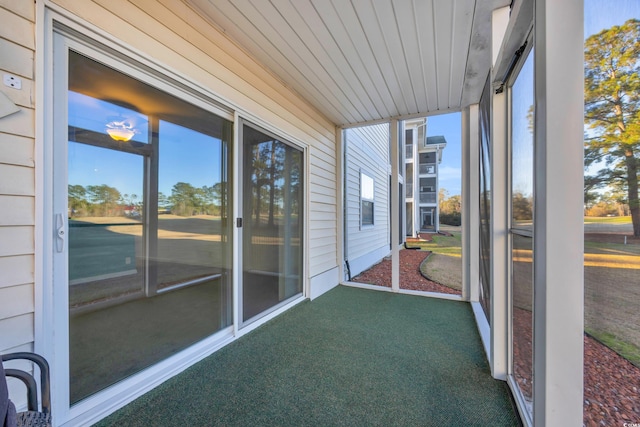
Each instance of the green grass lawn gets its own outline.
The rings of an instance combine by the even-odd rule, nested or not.
[[[461,255],[461,232],[457,231],[452,232],[453,236],[433,235],[431,242],[412,242],[407,245],[410,247],[420,247],[421,250],[430,251],[437,254],[441,254],[460,257]]]
[[[640,255],[640,245],[632,244],[627,245],[615,243],[610,243],[596,242],[584,241],[584,248],[585,254],[606,254],[629,255]]]
[[[461,290],[462,278],[461,247],[461,234],[459,227],[454,228],[446,228],[446,231],[450,232],[453,236],[447,236],[436,234],[432,235],[432,241],[428,242],[413,242],[408,246],[413,247],[419,246],[423,250],[432,252],[428,259],[420,266],[421,272],[430,279],[436,282],[454,289]]]
[[[584,223],[597,223],[618,224],[631,224],[631,216],[620,216],[618,217],[584,217]]]

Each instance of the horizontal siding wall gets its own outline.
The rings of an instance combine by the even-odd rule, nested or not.
[[[14,89],[0,84],[0,96],[7,97],[20,111],[0,118],[0,310],[0,353],[33,350],[34,332],[34,267],[35,195],[34,142],[35,128],[34,89],[35,21],[35,5],[33,1],[21,0],[0,0],[0,75],[9,74],[21,79],[21,89]]]
[[[380,124],[376,125],[345,130],[345,143],[347,155],[345,168],[346,172],[346,213],[347,243],[347,260],[353,260],[389,247],[390,240],[389,221],[389,124]],[[374,179],[374,225],[360,228],[360,170]]]

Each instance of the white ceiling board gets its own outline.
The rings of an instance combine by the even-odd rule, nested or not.
[[[396,76],[383,33],[382,33],[376,12],[371,6],[371,0],[352,0],[353,4],[367,44],[358,47],[362,49],[370,49],[375,62],[371,66],[377,68],[381,74],[383,80],[377,83],[385,86],[391,95],[396,112],[400,114],[405,114],[404,112],[408,111],[407,102],[402,95],[402,89]]]
[[[323,8],[318,10],[311,3],[292,1],[290,10],[295,10],[300,7],[306,5],[307,7],[297,11],[301,21],[296,27],[297,31],[305,34],[304,40],[308,42],[310,50],[320,49],[324,51],[326,55],[320,62],[331,63],[335,72],[343,76],[341,85],[354,93],[360,106],[365,109],[369,116],[381,116],[371,95],[365,86],[368,81],[366,74],[358,74],[356,68],[363,70],[361,63],[354,53],[356,52],[343,24],[338,13],[331,4],[325,4]],[[303,27],[302,23],[306,23],[307,28]],[[344,42],[338,44],[337,39]]]
[[[343,43],[343,51],[352,64],[358,75],[360,76],[364,86],[378,107],[378,110],[381,114],[381,118],[390,117],[397,109],[390,91],[385,82],[372,50],[362,28],[360,21],[351,2],[346,2],[342,0],[333,0],[334,6],[341,20],[343,26],[349,37],[350,43]]]
[[[453,12],[455,31],[452,32],[453,37],[452,44],[452,52],[461,52],[469,50],[475,4],[475,0],[455,0]],[[466,70],[468,53],[464,58],[460,55],[455,56],[451,71],[451,80],[454,82],[464,82],[464,79]],[[461,105],[463,88],[463,84],[455,84],[450,86],[450,90],[449,107]]]
[[[424,26],[418,34],[418,40],[420,49],[421,65],[423,69],[423,78],[425,82],[427,94],[427,111],[436,111],[438,107],[437,100],[438,99],[437,92],[438,82],[437,73],[435,43],[435,32],[433,6],[433,0],[427,0],[423,1],[417,0],[415,4],[416,16],[420,17],[421,24]]]
[[[449,96],[451,81],[451,70],[453,58],[452,46],[453,32],[450,30],[455,30],[453,23],[453,7],[454,1],[448,2],[434,1],[434,18],[435,40],[436,64],[438,81],[437,90],[437,110],[450,108],[449,103]]]
[[[421,53],[420,42],[418,37],[419,31],[419,27],[424,24],[421,18],[419,21],[415,6],[415,1],[411,1],[411,6],[395,8],[394,10],[396,23],[402,42],[402,53],[406,60],[408,70],[411,81],[411,86],[416,105],[415,109],[419,111],[426,111],[428,105],[426,85],[423,77],[424,73],[424,68]]]
[[[491,63],[490,48],[491,10],[509,4],[509,0],[184,0],[233,40],[267,69],[336,124],[343,125],[456,110],[478,101]]]
[[[410,55],[406,55],[403,41],[400,36],[399,21],[392,3],[390,2],[377,2],[374,0],[370,0],[376,14],[378,22],[378,30],[385,41],[388,54],[391,59],[391,64],[394,71],[394,77],[398,81],[400,89],[400,94],[404,100],[407,110],[401,114],[407,114],[412,111],[419,111],[415,95],[415,91],[411,77],[411,68],[409,65],[412,59]],[[408,23],[402,22],[401,25],[410,25],[411,20]],[[406,5],[401,7],[407,9]],[[419,72],[416,68],[415,72]]]
[[[342,103],[336,95],[335,86],[326,86],[324,81],[315,76],[315,71],[311,68],[313,64],[302,61],[297,53],[293,51],[291,47],[278,33],[274,27],[262,18],[248,0],[236,0],[232,2],[225,0],[210,2],[203,2],[204,6],[211,5],[214,10],[202,10],[209,19],[213,15],[218,19],[214,22],[224,30],[227,34],[288,86],[295,90],[333,121],[350,120],[361,120],[362,116],[353,115],[357,112],[345,98]]]
[[[295,84],[291,85],[296,88],[308,83],[317,91],[315,97],[326,97],[334,105],[339,105],[346,116],[353,116],[356,120],[365,116],[359,115],[360,110],[354,103],[354,97],[345,95],[340,77],[337,73],[330,73],[324,67],[324,63],[318,60],[300,37],[296,29],[292,29],[282,18],[278,11],[273,9],[270,2],[259,0],[257,4],[261,5],[260,9],[248,7],[243,7],[242,11],[250,22],[255,25],[260,35],[264,37],[257,36],[254,41],[258,50],[263,46],[271,43],[281,55],[277,56],[273,54],[269,55],[267,65],[271,66],[274,61],[287,70],[288,74],[293,75]],[[233,5],[244,4],[242,1],[234,0]],[[243,29],[238,25],[238,31]],[[302,79],[295,77],[302,75]]]

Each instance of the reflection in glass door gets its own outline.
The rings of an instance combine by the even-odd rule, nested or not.
[[[57,174],[56,198],[67,197],[68,212],[57,214],[58,225],[68,222],[68,283],[55,284],[62,288],[69,286],[69,401],[73,404],[154,364],[229,326],[231,322],[230,283],[231,246],[229,217],[230,197],[229,145],[232,127],[231,122],[75,52],[68,51],[68,140],[56,141],[56,149],[68,153],[64,163],[55,167],[68,172]]]
[[[534,99],[534,56],[532,48],[510,89],[511,101],[511,191],[510,199],[511,205],[511,288],[512,322],[511,340],[512,344],[512,363],[511,370],[513,378],[525,404],[530,416],[533,416],[533,386],[535,379],[533,369],[533,262],[535,258],[533,240],[534,220],[533,216],[534,200]]]
[[[302,152],[288,144],[246,124],[242,128],[243,156],[243,204],[242,297],[242,321],[244,322],[273,310],[287,300],[302,293],[303,241],[303,159]]]

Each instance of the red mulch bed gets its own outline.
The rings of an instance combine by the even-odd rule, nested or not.
[[[459,295],[460,291],[447,287],[427,279],[420,273],[420,264],[432,252],[415,250],[401,250],[399,262],[400,272],[400,288],[406,290],[414,290]],[[353,282],[365,283],[370,284],[387,287],[391,287],[391,258],[387,257],[379,263],[352,279]]]
[[[626,423],[640,423],[640,368],[632,364],[621,356],[590,336],[585,335],[584,342],[584,425],[589,427],[596,426],[622,426]]]
[[[584,342],[584,425],[588,427],[605,426],[622,426],[626,423],[640,423],[640,369],[592,337],[585,335]],[[419,266],[431,252],[413,250],[401,250],[400,255],[400,288],[460,295],[458,291],[428,280],[420,273]],[[526,320],[526,325],[520,325],[514,359],[519,362],[516,367],[516,376],[527,395],[531,394],[530,374],[531,370],[531,320],[530,316],[517,316],[513,321]],[[391,287],[391,261],[389,257],[351,280],[355,282],[366,283],[387,287]]]

